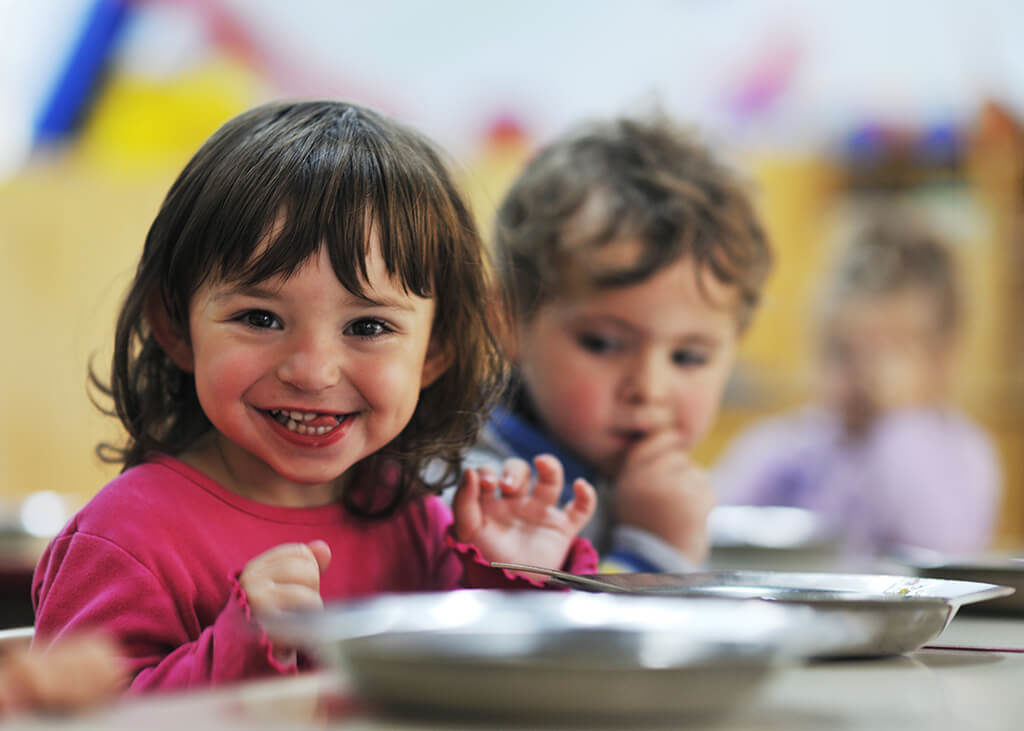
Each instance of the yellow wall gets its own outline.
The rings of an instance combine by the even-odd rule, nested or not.
[[[98,369],[108,370],[116,308],[129,280],[147,229],[169,181],[165,176],[152,179],[106,179],[66,158],[38,164],[16,180],[0,187],[0,236],[5,264],[0,271],[0,311],[5,312],[10,338],[0,368],[4,384],[4,418],[0,424],[0,471],[8,497],[43,489],[68,490],[84,501],[117,471],[99,464],[91,452],[97,441],[118,436],[117,422],[101,416],[88,400],[85,387],[88,359],[95,352]]]

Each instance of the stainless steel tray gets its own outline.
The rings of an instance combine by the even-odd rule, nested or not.
[[[750,696],[777,667],[806,658],[843,640],[848,625],[805,607],[709,598],[642,597],[574,592],[463,590],[443,593],[384,595],[372,599],[328,605],[324,612],[288,616],[269,626],[272,634],[307,647],[348,676],[359,693],[380,708],[450,714],[572,718],[722,713]]]
[[[849,625],[843,641],[820,653],[818,657],[848,657],[893,655],[915,650],[940,635],[962,605],[1013,595],[1015,588],[987,583],[878,574],[803,573],[763,571],[726,571],[683,574],[631,573],[583,576],[513,564],[499,564],[500,567],[531,571],[548,575],[550,581],[586,591],[681,597],[707,597],[752,599],[811,608],[820,615],[832,617]]]
[[[1024,611],[1024,559],[1006,558],[980,558],[916,564],[912,567],[919,576],[935,579],[943,579],[974,582],[988,582],[1011,587],[1015,592],[970,607],[972,612],[1020,613]]]

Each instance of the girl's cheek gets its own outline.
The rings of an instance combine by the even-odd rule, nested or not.
[[[374,400],[406,400],[414,407],[420,390],[417,386],[418,378],[421,374],[421,369],[414,372],[403,364],[389,359],[371,359],[359,365],[357,372],[352,376],[353,385],[366,396]]]

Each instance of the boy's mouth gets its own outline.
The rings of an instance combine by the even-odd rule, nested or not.
[[[267,413],[275,420],[292,432],[303,435],[314,436],[321,436],[330,432],[335,429],[346,420],[349,414],[337,414],[303,411],[275,409],[270,409]]]
[[[643,430],[629,429],[623,429],[619,430],[616,430],[616,435],[620,438],[632,443],[643,440],[646,436],[647,432]]]

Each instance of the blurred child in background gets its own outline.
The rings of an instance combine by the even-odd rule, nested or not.
[[[821,402],[758,424],[739,436],[712,471],[722,503],[797,506],[813,510],[850,554],[871,555],[909,545],[951,552],[973,552],[989,545],[1000,491],[1000,473],[994,451],[985,434],[946,402],[962,310],[954,258],[949,248],[915,220],[890,211],[873,219],[842,253],[827,289],[819,323]]]
[[[666,118],[646,120],[623,119],[581,127],[540,150],[512,186],[497,214],[495,245],[501,285],[510,302],[511,320],[504,335],[515,372],[513,386],[468,458],[470,465],[490,465],[507,456],[525,459],[544,451],[559,457],[568,478],[585,477],[599,487],[599,513],[584,530],[603,551],[602,570],[677,571],[690,569],[704,561],[709,547],[706,520],[715,498],[702,469],[690,459],[690,452],[712,425],[736,352],[738,339],[752,316],[771,263],[770,250],[749,199],[731,172]]]
[[[463,470],[452,513],[434,493],[459,479],[462,448],[473,442],[481,414],[503,385],[503,365],[483,307],[487,289],[486,255],[469,211],[434,146],[415,131],[361,106],[324,101],[267,104],[228,121],[202,146],[175,181],[150,229],[137,270],[119,317],[110,382],[93,379],[110,397],[129,438],[113,455],[125,468],[68,523],[42,556],[32,584],[38,646],[82,630],[100,629],[119,642],[133,690],[194,687],[295,672],[311,663],[296,648],[269,635],[263,621],[284,610],[316,610],[327,601],[379,593],[475,587],[529,588],[543,582],[492,569],[488,560],[516,561],[583,572],[597,568],[592,546],[575,537],[594,509],[594,490],[582,480],[573,480],[571,503],[554,505],[564,488],[561,468],[551,457],[535,459],[536,482],[526,470],[496,489],[473,470]],[[420,471],[430,459],[452,468],[435,483],[425,483]]]

